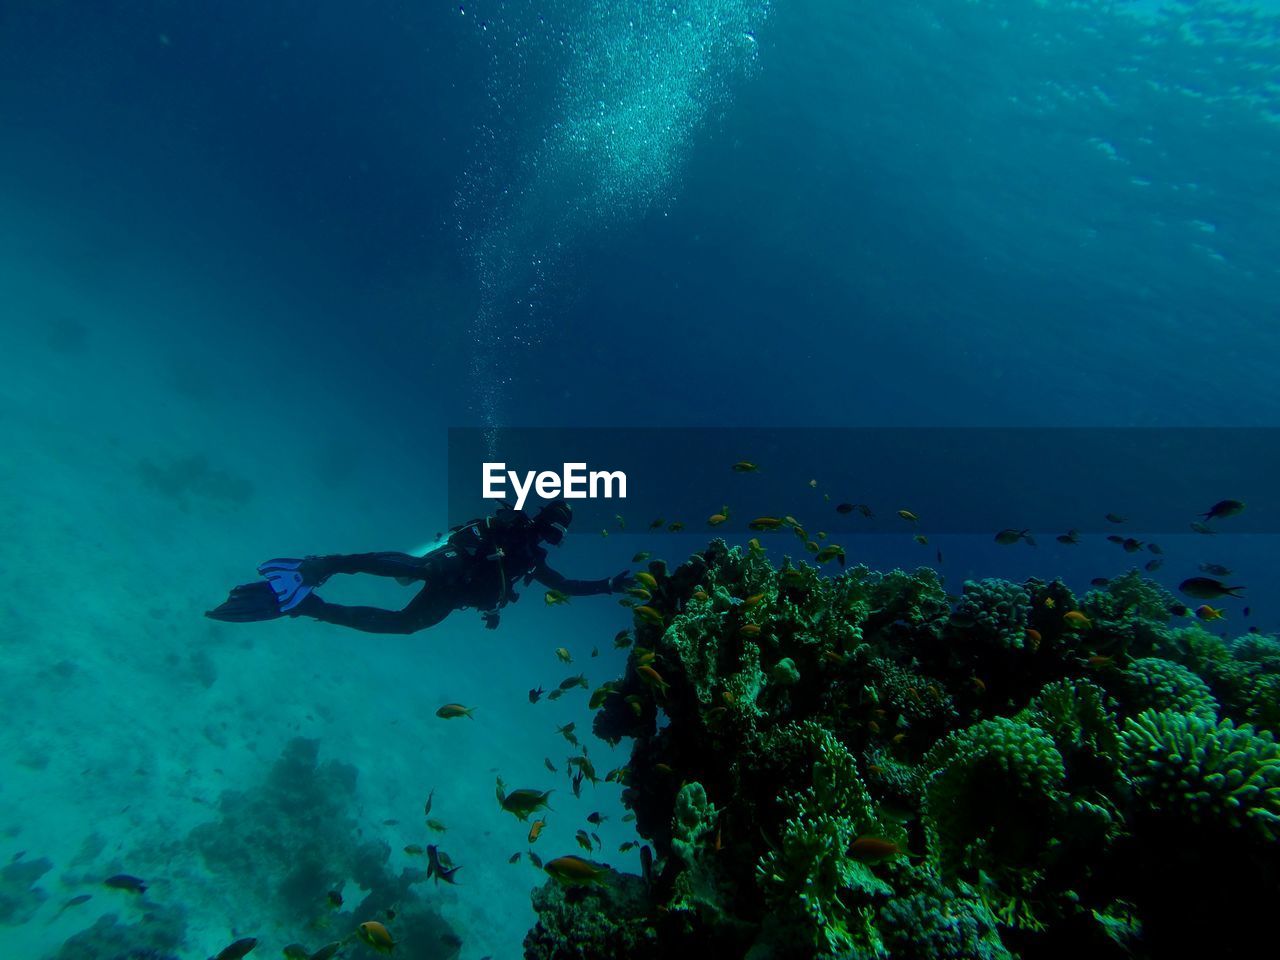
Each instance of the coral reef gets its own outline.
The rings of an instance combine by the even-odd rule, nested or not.
[[[1185,606],[1134,571],[1077,600],[1062,582],[969,581],[960,597],[948,597],[933,570],[875,572],[858,565],[828,579],[807,563],[769,564],[762,550],[731,548],[716,540],[676,569],[649,563],[655,586],[635,621],[635,641],[626,670],[600,697],[593,731],[609,743],[632,740],[631,760],[618,779],[646,846],[644,877],[607,873],[604,884],[566,888],[550,881],[534,895],[539,921],[526,939],[526,957],[746,956],[753,960],[934,958],[1162,957],[1200,952],[1243,957],[1248,936],[1266,934],[1264,902],[1280,893],[1280,760],[1273,737],[1280,644],[1266,636],[1226,643],[1187,623]]]

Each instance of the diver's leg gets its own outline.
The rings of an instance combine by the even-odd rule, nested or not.
[[[309,571],[322,579],[335,574],[364,574],[400,578],[421,578],[425,567],[424,558],[398,552],[374,552],[370,553],[308,557],[304,562]]]
[[[436,625],[454,609],[453,600],[442,591],[429,585],[423,588],[406,607],[398,611],[362,606],[349,606],[329,603],[312,593],[291,612],[295,615],[307,616],[321,621],[366,632],[385,634],[409,634]]]

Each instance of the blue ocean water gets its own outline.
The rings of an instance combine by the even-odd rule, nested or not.
[[[457,886],[415,886],[413,895],[454,931],[420,935],[413,956],[516,956],[532,915],[526,831],[492,801],[494,782],[557,790],[540,851],[569,852],[588,812],[610,817],[598,832],[614,866],[638,869],[615,783],[570,793],[557,726],[574,721],[602,773],[627,758],[590,739],[585,693],[531,706],[526,692],[582,670],[597,684],[623,669],[611,638],[631,620],[607,597],[547,609],[532,588],[491,633],[467,610],[422,635],[377,638],[302,620],[230,626],[200,616],[269,556],[416,548],[450,525],[445,468],[447,427],[1010,426],[1276,426],[1280,343],[1280,11],[1267,4],[936,0],[873,4],[762,0],[563,0],[542,4],[59,2],[5,0],[0,9],[0,402],[7,455],[0,470],[0,645],[6,722],[0,754],[0,952],[13,957],[115,956],[136,948],[204,958],[239,936],[260,936],[263,952],[346,934],[325,896],[339,883],[348,908],[396,903],[399,871],[423,866],[405,846],[438,842],[463,868]],[[1128,569],[1133,560],[1102,541],[1007,550],[982,537],[935,537],[926,548],[905,537],[868,540],[855,559],[881,568],[943,562],[950,588],[972,576],[1064,578],[1075,586]],[[1253,589],[1248,604],[1227,600],[1229,629],[1276,629],[1274,536],[1196,535],[1158,530],[1167,562],[1152,575],[1171,587],[1205,561],[1227,564]],[[708,540],[698,520],[733,493],[729,478],[669,510],[692,521],[683,535],[576,530],[553,559],[571,577],[614,574],[642,549],[678,562]],[[401,588],[352,578],[341,597],[402,604]],[[810,490],[776,492],[801,519],[822,509]],[[147,900],[100,883],[119,872],[148,880]],[[821,492],[857,499],[847,476],[821,476]],[[422,806],[430,790],[445,833],[424,832]],[[443,702],[476,706],[474,720],[436,718]]]

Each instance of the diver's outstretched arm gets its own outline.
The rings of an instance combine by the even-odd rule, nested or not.
[[[548,566],[545,562],[541,562],[532,572],[533,577],[541,584],[570,596],[580,596],[608,594],[620,589],[629,577],[629,571],[625,571],[612,577],[599,580],[578,580],[567,578]]]

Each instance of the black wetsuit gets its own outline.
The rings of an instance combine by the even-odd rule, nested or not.
[[[384,552],[307,558],[317,583],[334,574],[371,574],[424,583],[418,593],[401,611],[328,603],[312,593],[292,613],[371,633],[408,634],[436,625],[455,609],[475,608],[484,614],[488,627],[496,626],[498,609],[519,598],[512,588],[519,582],[527,584],[533,581],[571,596],[612,593],[611,580],[572,580],[546,566],[547,553],[535,528],[523,515],[504,510],[495,517],[474,521],[455,530],[446,544],[421,557],[395,552]]]

